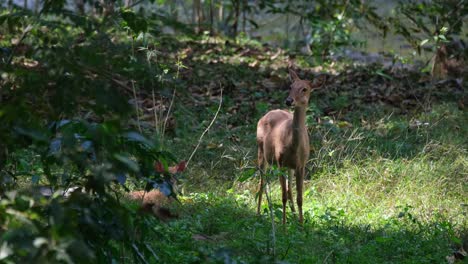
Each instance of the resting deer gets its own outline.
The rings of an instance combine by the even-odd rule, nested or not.
[[[167,221],[179,217],[170,210],[169,205],[175,201],[174,197],[168,195],[157,189],[152,190],[148,191],[143,190],[130,192],[128,196],[129,199],[140,203],[140,212],[146,212],[152,214],[157,218],[163,221]],[[171,184],[174,187],[176,183],[176,178],[173,176],[184,171],[186,167],[186,163],[184,160],[175,166],[169,167],[165,169],[163,164],[159,161],[154,163],[154,168],[156,172],[169,176]]]
[[[321,85],[321,79],[316,82],[312,83],[306,80],[301,80],[293,70],[289,70],[289,75],[292,81],[290,92],[286,102],[287,106],[294,106],[294,114],[284,110],[274,110],[270,111],[259,120],[257,127],[258,161],[261,172],[260,188],[259,189],[257,213],[260,213],[263,189],[264,187],[264,179],[262,174],[265,170],[267,165],[275,162],[280,167],[290,168],[290,179],[286,182],[285,176],[280,176],[280,181],[282,193],[283,215],[283,224],[286,224],[286,203],[289,198],[291,205],[291,210],[295,213],[294,204],[292,200],[291,179],[294,173],[296,177],[297,199],[297,204],[299,212],[299,222],[303,223],[303,213],[302,209],[303,199],[303,185],[306,163],[309,157],[310,148],[308,132],[305,122],[307,109],[311,90]]]

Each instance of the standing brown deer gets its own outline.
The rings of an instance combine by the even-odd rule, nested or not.
[[[260,213],[262,196],[264,184],[264,178],[262,174],[264,173],[267,165],[275,162],[280,167],[290,168],[290,175],[287,184],[285,176],[280,176],[280,181],[282,193],[283,213],[283,224],[286,224],[286,203],[289,198],[291,205],[291,210],[295,213],[294,204],[292,199],[291,180],[294,172],[296,177],[297,199],[297,204],[299,212],[299,222],[303,223],[303,213],[302,209],[303,199],[303,184],[305,172],[305,168],[309,155],[310,149],[308,132],[305,122],[307,109],[311,90],[320,86],[323,80],[317,79],[313,83],[309,81],[300,79],[294,71],[290,69],[289,74],[292,83],[289,95],[285,102],[289,106],[294,106],[294,114],[284,110],[274,110],[270,111],[259,120],[257,127],[258,161],[261,172],[261,176],[259,192],[257,213]]]

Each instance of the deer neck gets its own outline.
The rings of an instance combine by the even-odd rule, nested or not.
[[[293,127],[292,141],[293,147],[296,149],[302,142],[304,138],[303,133],[307,133],[305,121],[306,119],[306,111],[307,107],[305,106],[296,106],[294,112],[293,116],[292,129]]]

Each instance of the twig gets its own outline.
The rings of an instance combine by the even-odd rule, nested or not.
[[[460,7],[465,1],[466,0],[460,0],[460,2],[448,13],[443,17],[446,19],[452,16],[454,12],[458,11]],[[463,20],[466,15],[467,17],[466,13],[465,15],[461,15],[453,24],[448,27],[450,31],[461,21]],[[448,33],[450,33],[449,31]]]
[[[171,101],[165,118],[163,128],[162,127],[161,139],[165,138],[164,137],[164,135],[166,127],[167,122],[169,118],[169,115],[171,111],[175,97],[176,91],[175,87],[174,89]]]
[[[272,228],[272,253],[275,259],[276,257],[276,231],[274,218],[272,201],[271,200],[271,196],[270,198],[269,193],[271,193],[269,181],[269,177],[266,177],[266,182],[265,195],[268,203],[270,216]]]
[[[18,50],[19,45],[23,42],[27,35],[32,29],[33,28],[32,25],[28,25],[23,32],[18,42],[15,46],[11,52],[9,57],[8,58],[6,62],[6,66],[8,66],[11,64],[16,51]]]
[[[141,0],[139,1],[135,1],[137,2],[133,3],[126,8],[132,8],[142,3],[143,2],[145,1]]]
[[[117,78],[110,76],[104,76],[110,78],[111,80],[112,81],[123,88],[124,88],[130,91],[133,89],[130,87],[122,81],[117,79]],[[93,74],[93,73],[90,69],[88,73],[89,74]],[[105,75],[105,73],[100,73],[103,75]],[[83,67],[85,67],[84,65]]]
[[[285,252],[282,258],[280,259],[283,260],[287,257],[287,256],[292,245],[291,244],[293,243],[289,242],[288,245],[288,247],[287,247]]]
[[[216,113],[211,122],[201,135],[195,148],[191,154],[188,160],[187,159],[186,167],[188,167],[191,160],[199,147],[204,136],[209,130],[213,124],[217,117],[220,111],[222,104],[223,92],[223,88],[221,84],[220,98],[219,105]]]
[[[328,258],[334,253],[333,249],[326,257],[323,262],[323,263],[327,263]]]
[[[142,131],[140,123],[140,117],[139,113],[138,100],[134,83],[134,80],[131,81],[132,86],[133,94],[135,102],[135,107],[137,119],[137,125],[140,133],[142,133]]]
[[[153,86],[152,93],[153,109],[155,124],[155,131],[159,134],[160,134],[158,130],[158,126],[159,122],[158,121],[158,117],[156,108],[155,95],[155,91]]]

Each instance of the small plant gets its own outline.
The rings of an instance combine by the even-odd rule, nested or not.
[[[433,60],[431,73],[433,77],[440,78],[444,78],[451,74],[460,75],[464,73],[464,63],[468,58],[466,48],[457,36],[461,36],[463,27],[468,13],[468,4],[464,1],[445,1],[439,0],[427,2],[428,1],[399,1],[397,6],[393,14],[388,20],[393,27],[395,32],[404,37],[407,42],[420,54],[424,50],[432,54],[434,59]]]

